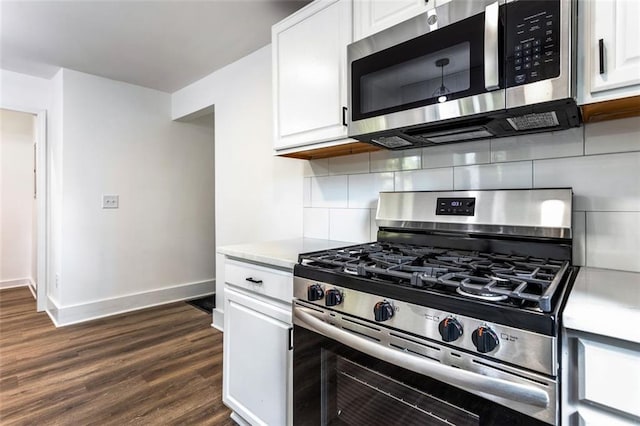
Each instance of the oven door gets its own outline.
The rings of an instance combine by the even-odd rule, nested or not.
[[[555,423],[555,389],[553,381],[536,387],[532,381],[511,382],[493,377],[491,372],[483,375],[444,365],[425,354],[438,349],[434,345],[421,351],[417,337],[409,340],[416,347],[396,349],[406,345],[401,342],[402,333],[391,331],[390,336],[396,336],[394,343],[383,345],[381,336],[375,337],[375,327],[337,313],[327,312],[294,302],[293,421],[294,425],[355,425],[378,424],[427,425],[544,425],[542,421],[497,403],[486,397],[489,392],[496,392],[503,401],[509,401],[512,408],[528,407],[533,416],[545,418],[547,423]],[[432,374],[420,374],[415,371],[432,371]],[[475,394],[460,388],[476,390]]]
[[[348,49],[349,77],[349,136],[354,137],[389,130],[504,109],[506,104],[503,80],[503,51],[502,34],[504,9],[500,5],[504,0],[451,1],[431,11],[350,45]]]

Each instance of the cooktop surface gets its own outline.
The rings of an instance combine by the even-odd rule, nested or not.
[[[495,253],[487,253],[408,244],[374,242],[365,244],[299,255],[300,263],[304,266],[337,274],[351,276],[395,286],[434,291],[444,294],[453,294],[474,300],[548,312],[552,309],[551,299],[558,284],[569,266],[568,261]]]

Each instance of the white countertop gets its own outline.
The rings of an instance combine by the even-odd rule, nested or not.
[[[565,328],[621,339],[633,342],[640,343],[640,327],[635,326],[640,322],[640,273],[581,267],[563,313],[563,322]]]
[[[264,264],[292,270],[294,266],[298,261],[298,254],[358,244],[356,243],[321,239],[305,238],[298,238],[296,239],[282,240],[233,245],[218,247],[216,252],[229,256]]]

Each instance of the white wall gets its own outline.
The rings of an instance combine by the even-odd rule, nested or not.
[[[215,245],[213,181],[213,125],[205,118],[184,122],[174,122],[171,118],[171,98],[168,94],[72,71],[61,69],[50,81],[0,69],[0,107],[47,111],[48,165],[48,225],[49,233],[48,285],[49,308],[52,318],[63,324],[213,292],[215,272],[214,259]],[[102,192],[120,194],[121,208],[115,211],[103,211],[100,206]]]
[[[35,206],[33,194],[34,184],[34,116],[30,114],[0,109],[0,287],[35,282],[35,247],[34,242]]]
[[[215,112],[215,143],[216,157],[215,176],[216,214],[216,247],[239,243],[300,237],[302,233],[302,179],[303,163],[299,160],[275,157],[273,153],[272,126],[271,49],[269,45],[177,92],[172,95],[172,115],[175,120],[214,105]],[[223,306],[223,283],[222,268],[217,269],[216,310],[219,315]],[[213,321],[219,326],[222,320],[220,315]]]
[[[52,90],[51,81],[46,79],[0,69],[0,105],[4,108],[9,108],[17,110],[23,110],[40,109],[45,110],[49,108],[52,98]]]
[[[358,242],[376,240],[375,208],[379,191],[426,190],[447,190],[560,187],[572,187],[574,192],[574,264],[640,272],[640,117],[590,124],[566,131],[480,141],[405,151],[384,151],[306,162],[304,183],[304,236]]]
[[[211,184],[214,175],[213,126],[209,121],[175,122],[170,119],[171,98],[169,94],[69,70],[62,70],[63,119],[61,234],[59,273],[60,277],[56,300],[59,310],[108,300],[164,290],[192,283],[207,283],[209,291],[213,291],[214,267],[214,201]],[[101,209],[102,194],[119,194],[120,208],[111,210]],[[83,315],[89,316],[93,313],[86,309]],[[62,322],[79,319],[67,317]],[[65,316],[59,313],[58,320]]]

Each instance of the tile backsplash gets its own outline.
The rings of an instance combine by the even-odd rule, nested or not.
[[[363,242],[375,240],[377,229],[375,221],[378,192],[383,191],[494,189],[560,187],[573,187],[574,264],[640,272],[640,116],[626,119],[591,124],[564,131],[471,142],[402,151],[381,151],[305,162],[303,236],[346,241]]]

